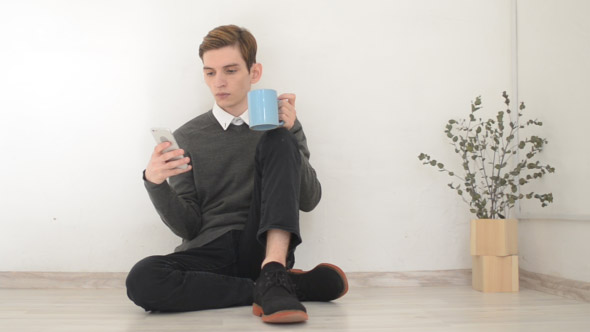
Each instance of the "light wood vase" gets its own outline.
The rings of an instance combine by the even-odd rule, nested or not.
[[[476,290],[484,292],[517,292],[519,288],[518,261],[518,221],[515,219],[479,219],[471,221],[471,244],[472,266],[472,287]]]

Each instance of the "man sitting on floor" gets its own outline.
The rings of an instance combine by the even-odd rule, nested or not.
[[[301,322],[308,319],[306,309],[300,301],[331,301],[344,295],[348,289],[346,276],[339,267],[329,264],[320,264],[310,271],[293,270],[295,248],[301,243],[299,228],[299,210],[310,211],[320,202],[321,186],[309,161],[310,154],[301,124],[296,118],[295,95],[286,93],[279,96],[279,119],[285,123],[282,127],[264,132],[249,129],[247,92],[262,76],[262,65],[256,62],[256,41],[251,33],[232,24],[211,30],[200,45],[199,54],[203,62],[204,79],[215,99],[214,108],[182,125],[174,134],[181,149],[164,153],[171,143],[165,142],[156,146],[144,174],[144,182],[150,198],[165,224],[183,241],[173,254],[147,257],[136,264],[129,273],[126,283],[129,298],[147,311],[191,311],[253,304],[253,313],[269,323]],[[177,168],[188,163],[187,169]]]

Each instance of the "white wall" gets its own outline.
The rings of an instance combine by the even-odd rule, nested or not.
[[[556,168],[556,176],[549,176],[532,189],[550,188],[554,195],[555,202],[543,210],[536,204],[523,204],[524,213],[532,217],[585,217],[590,220],[590,175],[588,171],[590,163],[590,149],[587,144],[590,140],[590,108],[586,99],[590,89],[590,22],[587,17],[590,12],[590,2],[582,0],[569,0],[565,1],[551,0],[536,1],[532,0],[518,0],[519,67],[519,96],[527,105],[526,114],[530,117],[539,118],[544,124],[541,130],[542,134],[549,142],[541,158]]]
[[[333,261],[349,271],[390,271],[470,268],[467,207],[446,187],[446,177],[421,165],[416,156],[424,151],[452,163],[455,157],[444,139],[444,125],[449,118],[467,115],[470,101],[480,94],[491,113],[501,107],[501,91],[511,91],[510,0],[300,1],[8,1],[0,3],[0,109],[2,113],[4,145],[0,168],[2,175],[0,221],[0,270],[83,271],[125,271],[145,255],[170,252],[179,242],[159,220],[142,186],[141,175],[154,145],[148,129],[153,125],[175,128],[209,108],[213,102],[203,82],[197,48],[206,32],[219,25],[232,23],[249,28],[257,38],[265,75],[258,86],[298,93],[297,111],[308,137],[313,159],[325,192],[319,208],[301,218],[304,243],[297,252],[299,265],[306,268],[320,261]]]
[[[533,190],[541,192],[553,192],[555,203],[541,210],[537,203],[529,202],[522,205],[521,216],[527,218],[520,223],[520,266],[526,270],[575,280],[590,282],[590,263],[587,256],[590,251],[589,237],[590,233],[590,176],[588,172],[590,163],[590,150],[587,145],[590,140],[590,111],[587,99],[590,87],[590,22],[587,17],[590,12],[590,2],[582,0],[569,0],[565,1],[551,0],[536,1],[532,0],[518,0],[519,98],[525,101],[530,117],[537,117],[545,123],[539,133],[549,140],[541,158],[556,168],[555,174],[532,186]]]
[[[588,253],[590,253],[590,242],[588,238],[590,231],[590,220],[536,219],[528,219],[519,221],[519,266],[528,271],[574,280],[590,282],[590,264],[588,260]]]

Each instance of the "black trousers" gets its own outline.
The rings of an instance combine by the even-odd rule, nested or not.
[[[255,163],[254,186],[248,220],[243,231],[230,231],[204,246],[161,256],[150,256],[138,262],[131,270],[126,280],[127,294],[134,303],[148,311],[189,311],[247,305],[252,304],[254,283],[260,273],[260,266],[264,258],[267,231],[273,229],[285,230],[292,234],[287,264],[290,269],[294,263],[294,250],[301,242],[299,227],[299,205],[301,156],[295,138],[284,127],[264,133],[256,148]]]

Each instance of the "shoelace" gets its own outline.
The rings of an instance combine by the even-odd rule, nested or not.
[[[287,273],[280,271],[273,272],[264,272],[265,281],[265,285],[268,290],[272,286],[281,286],[291,294],[296,294],[296,288],[291,282]]]

